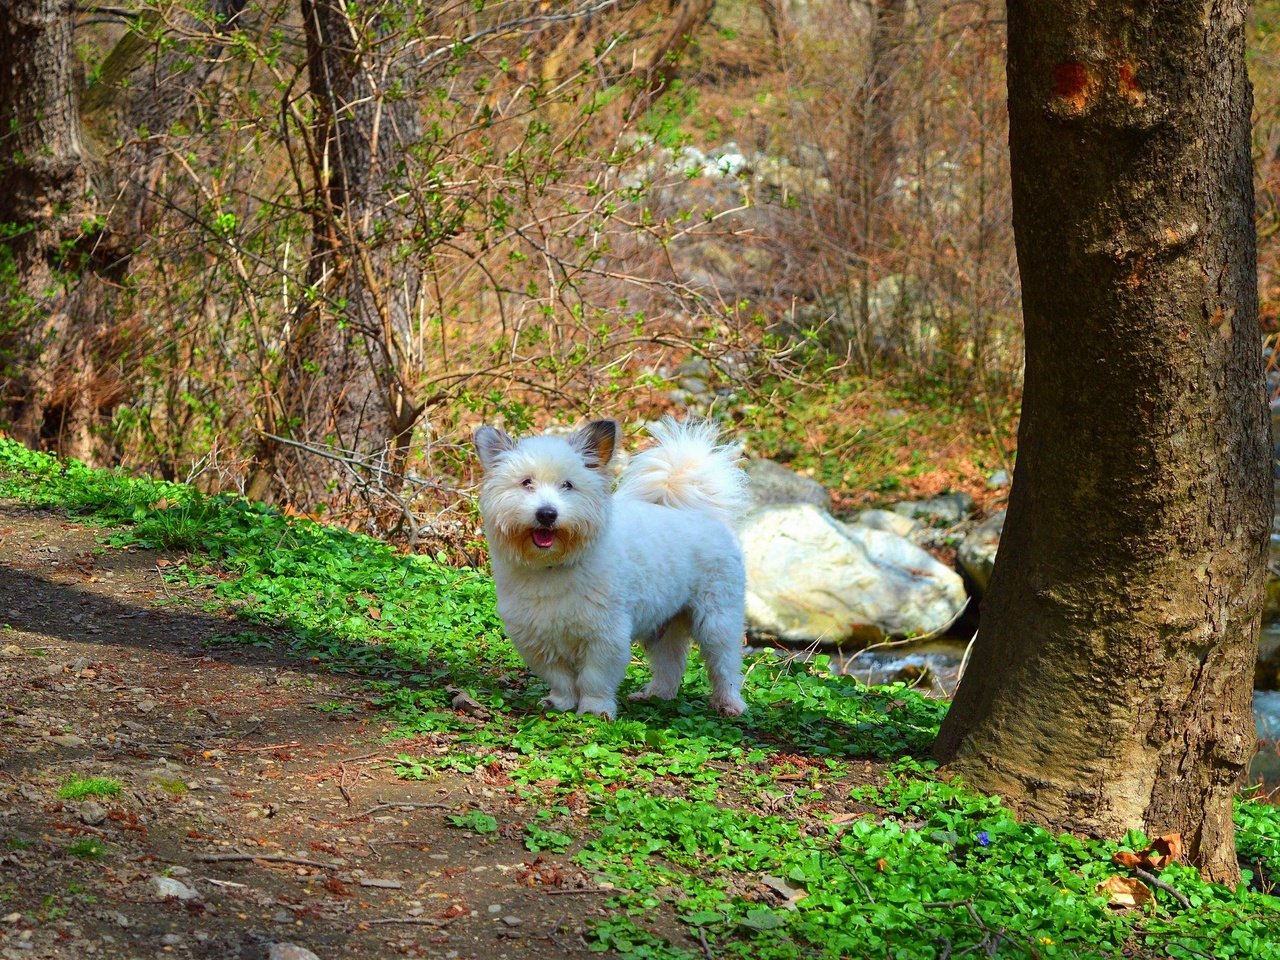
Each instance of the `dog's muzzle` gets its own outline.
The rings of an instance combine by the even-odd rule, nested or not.
[[[539,526],[533,530],[531,535],[534,545],[540,549],[547,549],[553,546],[555,542],[554,525],[558,517],[558,513],[553,507],[544,506],[537,509],[534,516]]]

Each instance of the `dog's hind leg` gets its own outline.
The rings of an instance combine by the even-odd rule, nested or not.
[[[742,649],[744,618],[741,605],[703,604],[694,611],[692,630],[709,675],[712,689],[710,704],[715,711],[726,716],[738,716],[746,712],[746,705],[741,695],[742,679]]]
[[[687,613],[681,613],[643,642],[651,672],[651,679],[642,690],[630,695],[630,699],[637,700],[654,698],[670,700],[677,696],[685,671],[691,644],[691,624]]]

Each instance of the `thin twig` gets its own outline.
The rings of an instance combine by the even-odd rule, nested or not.
[[[1136,875],[1148,883],[1170,894],[1181,904],[1184,909],[1188,909],[1192,906],[1187,896],[1149,871],[1139,866],[1134,866],[1133,869]]]
[[[704,956],[709,960],[714,960],[710,946],[707,940],[704,928],[700,926],[697,928],[698,938],[703,951]]]
[[[285,855],[269,854],[231,853],[233,854],[204,854],[196,855],[195,859],[200,862],[216,862],[259,861],[277,863],[286,863],[328,869],[339,869],[344,865]]]
[[[425,925],[436,927],[444,927],[454,922],[458,918],[452,917],[443,919],[419,917],[386,917],[369,920],[363,922],[369,925],[398,924]]]
[[[391,802],[381,802],[361,813],[354,814],[346,818],[347,821],[359,819],[366,817],[378,811],[386,809],[405,808],[440,809],[453,809],[452,805],[438,802],[426,802],[395,801]]]
[[[227,748],[232,752],[259,753],[276,750],[294,748],[298,748],[302,746],[301,741],[292,741],[256,747],[235,747]]]
[[[604,887],[595,887],[591,888],[550,888],[543,891],[546,895],[596,894],[601,893],[614,893],[618,891],[614,888]]]

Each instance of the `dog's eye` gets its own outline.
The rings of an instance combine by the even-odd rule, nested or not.
[[[571,491],[575,488],[571,481],[565,480],[561,485],[562,490]]]
[[[525,477],[521,482],[521,486],[526,489],[532,489],[534,485],[533,479],[529,477]]]

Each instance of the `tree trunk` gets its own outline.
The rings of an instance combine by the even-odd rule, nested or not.
[[[39,443],[49,399],[55,388],[50,357],[58,348],[67,328],[66,290],[73,277],[87,204],[88,184],[79,127],[77,87],[72,54],[73,4],[70,0],[9,0],[0,21],[0,61],[6,77],[0,84],[0,372],[4,387],[3,414],[13,431],[27,443]]]
[[[905,0],[871,0],[866,76],[863,81],[863,110],[860,127],[859,159],[860,263],[858,282],[858,309],[860,324],[856,332],[858,353],[863,359],[864,370],[869,371],[876,341],[886,338],[905,348],[911,338],[901,330],[873,329],[872,296],[877,280],[886,273],[885,256],[892,233],[892,197],[899,150],[894,126],[898,118],[897,97],[900,76],[907,53]]]
[[[384,464],[395,475],[402,467],[412,429],[421,413],[399,371],[397,342],[411,331],[421,286],[418,268],[408,254],[413,231],[404,204],[404,159],[420,136],[420,123],[402,50],[386,49],[398,27],[377,1],[301,0],[309,63],[309,80],[316,116],[311,142],[314,183],[313,246],[309,280],[317,298],[298,317],[289,336],[287,367],[288,395],[281,399],[295,445],[265,444],[260,457],[275,469],[280,495],[305,506],[350,494],[360,477],[307,451],[329,448],[367,462]]]
[[[641,86],[628,111],[633,118],[652,105],[662,93],[668,90],[676,76],[681,59],[697,33],[711,16],[715,0],[672,0],[670,15],[672,23],[649,55],[646,65],[639,71]]]
[[[236,14],[223,0],[211,0],[206,13],[173,12],[163,44],[146,38],[141,29],[126,32],[101,67],[101,79],[84,98],[84,128],[72,47],[73,3],[23,0],[0,38],[0,63],[13,64],[19,75],[0,89],[0,111],[14,119],[13,162],[0,173],[0,223],[26,224],[12,246],[15,278],[25,295],[7,307],[11,319],[19,301],[28,311],[19,347],[14,347],[5,407],[12,428],[27,442],[86,460],[104,460],[105,439],[97,427],[109,421],[117,405],[131,393],[127,370],[146,350],[119,307],[133,256],[145,243],[157,216],[156,191],[171,144],[161,135],[185,115],[219,63],[216,36]],[[151,13],[142,25],[150,32],[158,25],[158,14]]]
[[[1251,92],[1244,63],[1245,3],[1240,0],[1135,5],[1121,0],[1077,0],[1060,4],[1010,0],[1008,72],[1015,237],[1024,299],[1026,370],[1019,453],[1004,536],[970,665],[935,747],[936,755],[978,789],[998,793],[1027,818],[1061,829],[1117,838],[1128,828],[1181,833],[1188,854],[1210,880],[1237,881],[1231,801],[1256,744],[1250,704],[1270,519],[1269,455],[1258,325],[1250,145]]]

